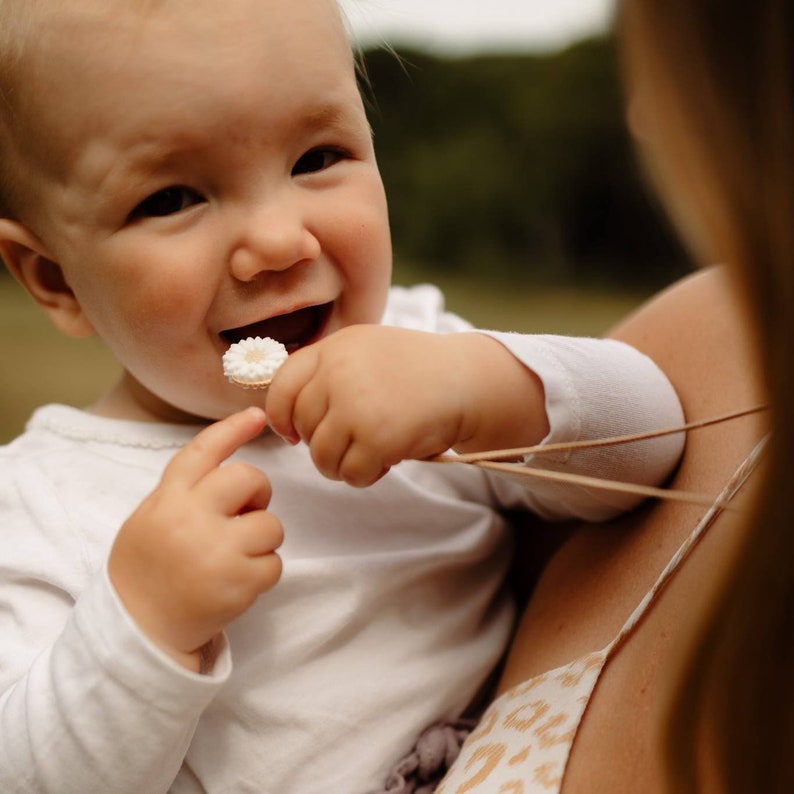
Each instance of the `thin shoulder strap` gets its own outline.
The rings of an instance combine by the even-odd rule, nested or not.
[[[682,544],[661,573],[651,589],[637,606],[613,641],[604,649],[610,656],[632,631],[642,617],[659,596],[664,587],[670,580],[682,562],[686,560],[714,522],[728,507],[731,501],[743,486],[756,467],[769,436],[762,439],[743,462],[739,466],[691,534]]]

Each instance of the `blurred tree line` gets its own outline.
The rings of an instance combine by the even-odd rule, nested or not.
[[[425,272],[456,272],[514,281],[650,288],[665,284],[691,268],[659,206],[644,183],[624,121],[621,88],[614,49],[610,38],[589,39],[552,55],[504,55],[459,59],[437,58],[421,52],[374,50],[364,52],[369,107],[378,158],[388,194],[396,260],[419,264]]]

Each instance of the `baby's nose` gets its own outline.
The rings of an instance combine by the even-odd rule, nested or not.
[[[300,213],[285,211],[271,211],[253,216],[242,234],[230,257],[230,270],[235,279],[246,282],[253,280],[261,273],[267,271],[284,271],[297,264],[315,259],[320,255],[321,247],[317,238],[309,229]]]

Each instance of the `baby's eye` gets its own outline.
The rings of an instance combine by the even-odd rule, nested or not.
[[[300,157],[293,167],[291,172],[293,176],[321,171],[333,165],[345,156],[343,151],[331,148],[317,148],[309,151]]]
[[[162,217],[175,214],[189,207],[204,201],[203,197],[193,189],[183,186],[173,186],[158,191],[145,199],[136,206],[130,214],[130,220],[149,217]]]

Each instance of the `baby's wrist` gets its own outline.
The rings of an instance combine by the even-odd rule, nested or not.
[[[447,403],[450,409],[456,414],[457,437],[452,444],[456,449],[478,437],[487,421],[487,414],[489,399],[489,378],[487,374],[494,352],[487,337],[474,333],[450,333],[439,338],[442,344],[439,372],[447,372],[449,376],[444,378]],[[497,389],[499,384],[492,384]]]
[[[168,640],[169,634],[161,624],[161,620],[157,615],[157,607],[138,600],[131,594],[123,592],[111,575],[111,582],[125,610],[145,639],[160,651],[182,667],[192,672],[198,673],[203,671],[202,656],[204,645],[189,651],[181,650],[177,643]]]
[[[527,446],[540,442],[548,433],[548,419],[545,406],[545,396],[542,381],[499,341],[486,334],[473,332],[455,335],[465,338],[467,365],[466,381],[469,404],[466,420],[468,433],[454,448],[460,452],[474,452],[491,449]]]
[[[158,646],[165,654],[179,665],[190,672],[204,674],[211,670],[212,664],[209,654],[203,650],[210,644],[208,644],[196,650],[188,653],[176,650]]]

